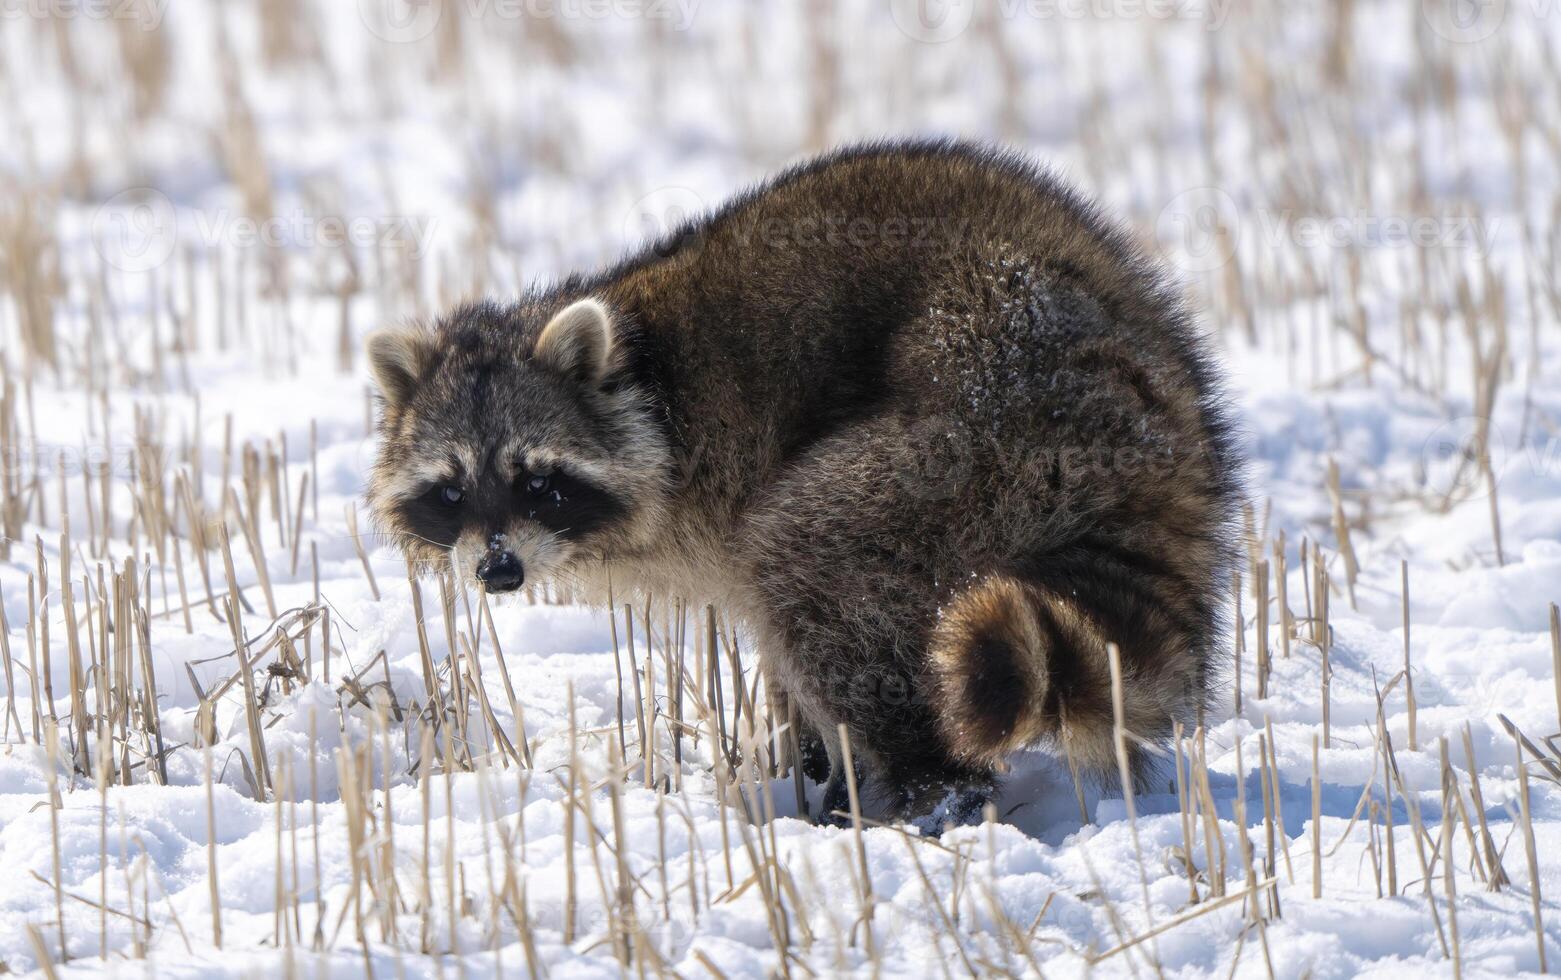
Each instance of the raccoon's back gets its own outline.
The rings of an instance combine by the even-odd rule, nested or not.
[[[1045,304],[1087,302],[1124,344],[1155,352],[1179,366],[1195,392],[1212,386],[1182,311],[1158,273],[1098,211],[1037,166],[1015,154],[951,142],[914,142],[853,147],[794,168],[675,232],[656,247],[579,288],[598,289],[633,316],[658,387],[666,397],[673,430],[699,439],[710,465],[691,475],[691,486],[716,497],[741,498],[824,438],[883,412],[959,412],[947,399],[1042,397],[1048,384],[1059,401],[1069,377],[1087,378],[1089,365],[1056,361],[1066,351],[1067,312]],[[1009,343],[999,353],[972,328]],[[1015,316],[1015,308],[1038,303],[1033,315]]]

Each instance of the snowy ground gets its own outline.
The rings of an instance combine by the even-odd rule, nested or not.
[[[1561,969],[1561,786],[1529,755],[1530,822],[1519,816],[1518,752],[1502,714],[1540,748],[1561,725],[1549,604],[1561,599],[1561,318],[1558,308],[1558,23],[1544,4],[1488,4],[1457,20],[1438,3],[1199,5],[626,4],[201,3],[9,7],[0,21],[0,254],[7,259],[0,342],[16,425],[4,487],[37,488],[0,576],[12,666],[0,770],[0,971],[51,969],[192,975],[298,973],[797,975],[1499,975],[1540,970],[1525,828],[1533,830],[1548,966]],[[398,556],[366,535],[377,600],[346,526],[373,452],[361,365],[338,361],[341,316],[355,339],[376,324],[592,265],[817,146],[899,132],[1006,139],[1048,160],[1113,209],[1186,278],[1227,363],[1252,465],[1254,554],[1272,561],[1282,533],[1296,635],[1285,658],[1270,584],[1268,697],[1257,691],[1257,607],[1244,569],[1242,697],[1207,718],[1206,753],[1218,834],[1192,826],[1189,886],[1175,767],[1134,803],[1089,789],[1084,822],[1065,766],[1037,752],[1016,759],[994,823],[920,840],[888,826],[853,834],[800,821],[789,776],[768,784],[775,821],[743,827],[759,796],[719,785],[707,728],[675,767],[664,685],[657,706],[658,771],[678,774],[673,793],[645,788],[629,703],[629,777],[614,791],[623,617],[549,601],[496,606],[474,658],[499,729],[517,737],[503,667],[522,711],[532,765],[515,765],[476,719],[475,769],[419,781],[416,721],[379,722],[342,678],[389,684],[399,708],[427,698],[410,588]],[[330,675],[311,629],[312,677],[284,693],[269,652],[254,664],[273,796],[257,802],[243,685],[215,699],[211,837],[197,685],[208,693],[237,671],[230,628],[205,607],[186,519],[173,522],[194,609],[186,631],[172,564],[129,519],[149,481],[132,479],[137,409],[149,413],[163,446],[151,485],[199,471],[205,507],[220,512],[230,418],[235,487],[244,444],[287,453],[280,508],[302,539],[262,495],[258,522],[278,613],[309,606],[317,592],[332,614]],[[150,649],[169,785],[153,785],[144,765],[106,793],[34,740],[34,716],[73,715],[61,587],[61,492],[69,500],[78,616],[105,565],[149,552]],[[1323,733],[1322,669],[1301,542],[1319,543],[1331,577],[1330,744],[1319,755],[1321,821],[1313,820],[1312,741]],[[52,267],[57,368],[26,352],[21,293]],[[264,637],[272,620],[246,539],[231,526],[248,636]],[[1209,854],[1224,851],[1225,895],[1245,890],[1244,828],[1265,887],[1257,903],[1215,902]],[[1271,868],[1257,745],[1271,723],[1279,802]],[[342,746],[369,747],[372,792],[343,795]],[[433,656],[449,656],[436,582],[420,584]],[[42,208],[46,263],[24,262],[23,201]],[[39,551],[48,570],[49,646],[33,635]],[[1406,696],[1401,566],[1407,569],[1415,732]],[[1442,738],[1467,820],[1445,821]],[[107,488],[114,524],[104,554],[90,538]],[[34,701],[37,657],[49,657],[53,706]],[[1483,821],[1510,885],[1490,889]],[[1377,691],[1399,781],[1386,790]],[[658,631],[650,653],[660,685],[670,647]],[[353,888],[362,866],[397,899]],[[569,806],[572,763],[591,791]],[[1489,476],[1467,461],[1476,446],[1489,445]],[[1322,898],[1314,896],[1313,844],[1320,838]],[[626,958],[613,926],[637,922]],[[213,887],[220,896],[221,948],[214,946]]]

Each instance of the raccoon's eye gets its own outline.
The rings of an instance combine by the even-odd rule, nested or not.
[[[527,492],[534,496],[541,496],[547,493],[550,487],[550,477],[542,475],[533,475],[527,480],[526,485]]]
[[[438,489],[438,497],[441,503],[450,507],[460,506],[464,501],[466,495],[460,487],[452,485],[446,485]]]

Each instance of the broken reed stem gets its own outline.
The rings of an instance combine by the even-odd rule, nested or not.
[[[294,516],[294,524],[291,536],[290,574],[296,577],[299,561],[305,505],[305,496],[310,483],[310,473],[306,470],[301,476]]]
[[[59,938],[59,958],[61,963],[69,961],[68,944],[63,909],[63,872],[58,813],[63,804],[58,785],[58,774],[60,759],[59,726],[52,719],[50,724],[45,730],[47,741],[46,747],[48,775],[52,868],[56,910],[56,921]],[[48,962],[48,956],[39,956],[40,962]]]
[[[1553,669],[1553,679],[1557,709],[1558,726],[1561,726],[1561,611],[1555,603],[1551,603],[1549,609],[1549,619]]]
[[[1321,668],[1322,734],[1324,748],[1331,748],[1331,631],[1329,623],[1329,577],[1326,569],[1322,569],[1319,576],[1319,586],[1318,605],[1321,628],[1320,633]]]
[[[1311,845],[1312,849],[1312,871],[1313,875],[1312,898],[1321,899],[1323,891],[1321,827],[1321,791],[1319,757],[1319,737],[1314,733],[1312,740],[1311,807],[1312,823]]]
[[[1277,747],[1271,718],[1265,715],[1265,729],[1267,738],[1275,818],[1280,831],[1279,838],[1284,856],[1289,884],[1294,885],[1294,874],[1289,847],[1288,834],[1284,832],[1285,825],[1282,798],[1280,790],[1280,770],[1277,758]],[[1273,898],[1278,899],[1277,887]]]
[[[874,898],[866,851],[859,795],[848,728],[843,722],[838,728],[843,767],[845,772],[859,879],[861,910],[861,920],[864,926],[866,940],[865,947],[869,959],[876,959],[876,949],[873,929],[874,909]]]
[[[219,951],[222,947],[222,917],[216,849],[213,759],[211,745],[204,746],[204,774],[206,794],[207,863],[208,883],[212,924],[213,944]]]
[[[371,593],[376,601],[380,601],[381,595],[369,559],[359,534],[356,508],[355,503],[349,502],[346,506],[346,517],[348,532],[370,588]]]
[[[1268,639],[1269,564],[1265,561],[1257,561],[1254,576],[1254,584],[1256,592],[1256,648],[1257,696],[1260,701],[1268,697],[1269,652]]]
[[[1454,828],[1455,813],[1452,802],[1453,798],[1459,794],[1448,758],[1447,739],[1443,737],[1438,739],[1441,772],[1442,814],[1438,852],[1443,854],[1443,876],[1444,894],[1447,906],[1448,931],[1451,947],[1453,977],[1462,978],[1462,958],[1456,907],[1456,895],[1454,849],[1455,845]]]
[[[1181,721],[1175,721],[1173,735],[1176,788],[1182,828],[1182,859],[1183,869],[1188,881],[1190,904],[1197,904],[1200,900],[1196,882],[1196,870],[1193,860],[1193,838],[1191,794],[1188,785],[1188,766],[1184,766],[1184,730]]]
[[[624,718],[624,689],[622,659],[619,642],[616,617],[614,611],[616,607],[611,571],[608,567],[607,574],[608,604],[607,609],[613,652],[616,682],[616,723],[618,735],[620,761],[627,757],[627,748]]]
[[[1345,570],[1346,584],[1349,602],[1352,609],[1356,608],[1356,581],[1358,573],[1358,563],[1351,539],[1348,522],[1345,516],[1339,470],[1336,460],[1330,456],[1327,461],[1327,485],[1332,505],[1332,522]]]
[[[1529,874],[1530,898],[1540,973],[1548,972],[1546,955],[1545,936],[1542,919],[1542,907],[1541,888],[1530,801],[1529,778],[1521,741],[1514,735],[1519,785],[1519,799],[1521,827],[1524,837],[1525,857]]]
[[[241,611],[233,565],[228,529],[225,521],[220,528],[224,565],[229,587],[229,594],[225,601],[228,611],[228,619],[245,699],[245,713],[256,780],[257,802],[265,799],[270,787],[269,765],[265,752],[263,733],[251,666],[247,653],[247,644],[243,635]]]
[[[1241,580],[1239,571],[1233,574],[1232,595],[1234,606],[1234,618],[1233,622],[1234,632],[1234,714],[1238,719],[1243,715],[1242,678],[1242,663],[1245,654],[1244,623]]]
[[[1266,733],[1260,733],[1258,737],[1259,755],[1260,794],[1262,801],[1265,838],[1265,859],[1264,868],[1267,876],[1275,876],[1277,872],[1277,846],[1274,807],[1275,788],[1273,784],[1275,776],[1269,765],[1269,745]]]
[[[1135,856],[1138,867],[1146,920],[1152,928],[1154,920],[1147,873],[1137,826],[1134,780],[1127,742],[1129,734],[1125,720],[1125,700],[1120,649],[1115,643],[1106,644],[1112,687],[1114,747]],[[1239,610],[1240,599],[1238,583],[1237,604]]]
[[[1199,807],[1204,816],[1204,836],[1207,868],[1211,893],[1215,898],[1226,894],[1225,853],[1224,841],[1214,800],[1208,769],[1207,744],[1207,729],[1200,726],[1195,733],[1197,749],[1197,764],[1196,787],[1199,794]]]
[[[1411,663],[1411,632],[1409,578],[1407,560],[1401,560],[1402,625],[1404,650],[1404,676],[1406,692],[1408,739],[1410,751],[1418,751],[1417,706],[1414,690],[1413,675]],[[1558,682],[1558,710],[1561,710],[1561,682]]]
[[[1378,728],[1377,734],[1383,765],[1383,802],[1385,854],[1388,876],[1388,894],[1395,897],[1398,893],[1396,858],[1396,848],[1393,819],[1392,774],[1395,768],[1390,740],[1387,732],[1385,711],[1379,697],[1377,714]]]
[[[1278,609],[1282,659],[1288,660],[1290,655],[1293,625],[1292,615],[1288,606],[1287,563],[1283,532],[1281,532],[1273,547],[1277,607]]]
[[[1463,729],[1462,736],[1470,781],[1471,800],[1479,823],[1480,839],[1489,873],[1489,890],[1498,891],[1511,883],[1501,863],[1500,854],[1490,833],[1474,750],[1470,725],[1466,722]]]
[[[258,526],[258,497],[254,499],[249,510],[243,509],[237,496],[230,487],[228,494],[229,504],[238,516],[238,521],[250,552],[257,577],[267,604],[268,615],[274,620],[279,616],[269,576],[269,570],[264,551],[263,541]],[[227,539],[226,521],[223,525],[225,548]]]
[[[572,679],[567,685],[568,734],[569,756],[567,788],[568,794],[564,808],[563,846],[566,869],[565,887],[566,891],[563,935],[565,944],[575,940],[577,902],[576,898],[575,845],[576,800],[579,788],[578,728],[576,723],[575,693]]]
[[[1236,770],[1235,775],[1235,795],[1233,801],[1233,813],[1247,884],[1247,890],[1251,897],[1249,912],[1252,922],[1261,921],[1262,915],[1259,905],[1256,884],[1257,880],[1252,843],[1249,836],[1246,816],[1245,773],[1242,757],[1242,740],[1238,734],[1234,744]]]

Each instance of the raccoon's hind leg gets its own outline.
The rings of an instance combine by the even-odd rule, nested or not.
[[[939,567],[954,567],[955,558],[946,536],[950,505],[947,495],[929,494],[919,474],[906,470],[905,460],[918,458],[915,437],[896,419],[879,419],[830,439],[794,462],[749,515],[744,544],[761,618],[764,655],[773,659],[787,691],[828,748],[831,766],[823,812],[846,808],[843,761],[832,736],[845,723],[864,801],[870,812],[918,815],[954,791],[985,790],[993,783],[990,763],[958,759],[944,745],[928,695],[926,638],[939,602]]]
[[[1131,566],[1111,556],[1077,549],[1039,558],[1014,571],[991,573],[964,591],[946,608],[934,632],[929,649],[940,734],[957,757],[972,763],[992,762],[1028,744],[1047,743],[1065,752],[1071,761],[1098,778],[1118,772],[1109,643],[1117,645],[1122,671],[1123,708],[1132,776],[1141,782],[1148,761],[1139,740],[1153,742],[1167,736],[1175,719],[1184,718],[1205,696],[1204,664],[1215,617],[1197,601],[1178,601],[1186,593],[1162,574]]]

